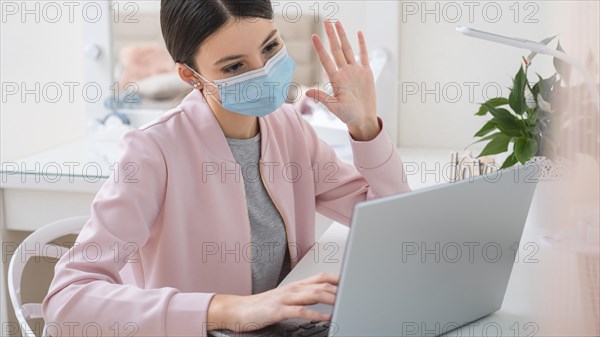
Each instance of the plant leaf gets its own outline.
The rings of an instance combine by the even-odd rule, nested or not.
[[[500,169],[503,169],[512,166],[518,162],[518,161],[515,156],[515,154],[513,151],[505,160],[501,166]]]
[[[546,38],[540,41],[540,43],[546,45],[552,41],[558,35],[554,35],[554,36]],[[531,52],[527,58],[528,63],[531,63],[532,59],[537,55],[537,52]]]
[[[521,164],[525,164],[528,160],[536,154],[538,145],[537,141],[533,138],[518,138],[515,143],[514,151],[516,158]]]
[[[488,107],[490,106],[492,107],[496,107],[508,104],[508,99],[507,99],[503,97],[497,97],[491,99],[487,101],[481,105],[479,111],[474,115],[484,115],[489,111]]]
[[[548,101],[551,94],[554,86],[556,82],[556,78],[557,74],[556,73],[550,77],[546,79],[541,79],[543,78],[538,75],[539,79],[539,93],[544,99],[544,100]]]
[[[513,86],[509,95],[509,104],[512,110],[516,113],[520,115],[524,112],[526,107],[525,96],[524,92],[527,80],[527,78],[522,66],[521,66],[515,77],[513,81]]]
[[[499,116],[504,117],[512,117],[516,119],[516,116],[515,116],[508,111],[507,109],[494,107],[492,106],[487,106],[487,108],[492,115],[492,116],[497,117]]]
[[[495,129],[496,129],[496,123],[490,120],[486,123],[483,126],[480,130],[475,133],[474,137],[482,137],[486,135]]]
[[[532,125],[535,124],[537,113],[538,109],[539,111],[539,106],[536,105],[536,107],[532,109],[533,108],[527,108],[526,111],[526,118],[522,120],[525,124],[525,129],[527,129],[527,127]]]
[[[570,76],[571,70],[571,66],[567,63],[560,59],[554,57],[553,62],[554,66],[556,70],[560,75],[562,80],[566,83],[568,83]],[[564,53],[564,51],[561,46],[559,41],[557,46],[557,50]]]
[[[497,127],[503,134],[513,137],[522,137],[523,135],[521,126],[515,116],[509,114],[508,116],[504,115],[502,116],[498,116],[494,117],[491,121],[495,123]]]
[[[541,76],[540,79],[540,80],[532,86],[532,94],[536,97],[538,96],[540,88],[540,83],[542,80]],[[539,75],[538,76],[539,78]]]
[[[498,133],[495,133],[497,134],[488,135],[482,138],[471,143],[465,147],[465,149],[477,143],[484,141],[489,140],[495,137]]]
[[[481,153],[477,156],[478,158],[485,155],[491,155],[501,153],[507,151],[508,145],[512,137],[506,135],[501,133],[494,134],[492,139],[484,148]]]

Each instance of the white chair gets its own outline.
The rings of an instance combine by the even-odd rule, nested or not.
[[[31,234],[19,245],[10,261],[8,272],[8,289],[15,314],[20,326],[23,337],[36,337],[26,320],[38,318],[43,318],[42,313],[41,303],[33,303],[21,304],[21,284],[22,274],[26,264],[31,256],[41,256],[58,258],[67,253],[69,249],[64,247],[47,243],[65,235],[78,233],[89,219],[89,216],[76,216],[52,222],[35,231]],[[46,337],[46,325],[44,325],[42,337]],[[31,247],[36,247],[35,253],[31,253]]]

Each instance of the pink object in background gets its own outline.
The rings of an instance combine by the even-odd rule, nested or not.
[[[175,65],[170,55],[166,49],[157,43],[144,43],[142,44],[128,45],[121,50],[119,57],[119,62],[122,68],[122,72],[118,80],[120,86],[123,88],[126,83],[139,81],[147,77],[158,74],[174,71]]]

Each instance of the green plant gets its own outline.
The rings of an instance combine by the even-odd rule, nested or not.
[[[516,74],[508,97],[495,97],[481,104],[475,115],[484,116],[489,114],[493,117],[477,131],[473,137],[482,137],[472,144],[490,140],[477,157],[507,152],[510,143],[514,143],[513,150],[500,167],[505,168],[515,165],[518,161],[523,164],[536,155],[546,155],[552,159],[556,144],[553,139],[550,126],[553,118],[558,117],[556,109],[554,109],[556,92],[562,90],[561,82],[567,84],[570,76],[570,66],[564,62],[555,58],[553,63],[556,71],[553,75],[545,79],[536,73],[538,80],[532,86],[528,79],[528,70],[536,53],[532,52],[527,58],[523,57],[523,63]],[[540,41],[544,44],[550,43],[556,36]],[[559,41],[556,49],[562,51]]]

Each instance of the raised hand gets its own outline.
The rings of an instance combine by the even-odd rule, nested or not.
[[[330,95],[321,90],[311,89],[307,91],[306,96],[322,103],[343,122],[348,126],[349,131],[354,139],[366,141],[375,137],[381,130],[377,120],[376,107],[376,93],[373,73],[370,67],[365,39],[362,31],[357,32],[360,51],[360,63],[357,63],[351,46],[345,31],[340,21],[336,21],[335,28],[331,21],[327,20],[324,24],[333,60],[331,58],[318,35],[313,34],[312,40],[320,61],[324,68],[334,93]]]

